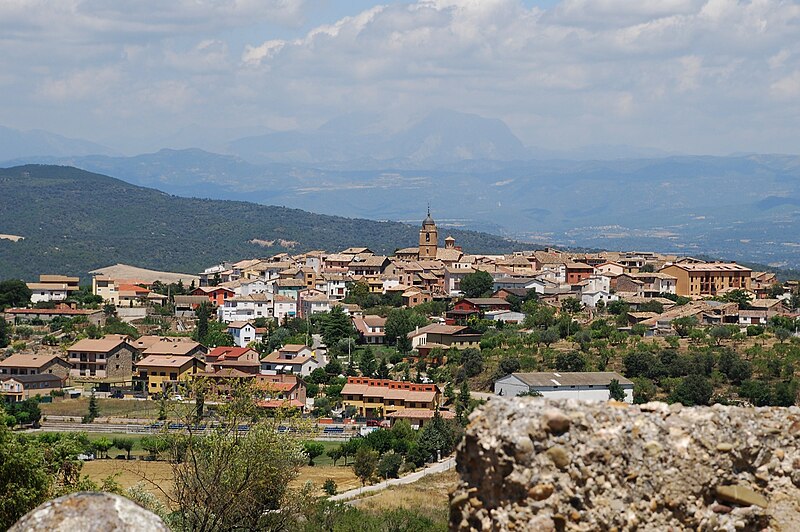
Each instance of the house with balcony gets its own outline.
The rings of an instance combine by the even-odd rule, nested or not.
[[[345,408],[353,408],[357,416],[373,418],[382,418],[394,412],[411,410],[435,412],[441,401],[441,394],[437,384],[420,384],[402,381],[398,381],[360,377],[349,377],[340,394]]]
[[[319,366],[319,362],[316,358],[314,351],[309,347],[305,345],[295,344],[287,344],[271,353],[261,360],[261,369],[262,373],[272,374],[287,373],[303,376],[308,376],[315,369]]]
[[[134,386],[140,389],[149,395],[161,393],[177,393],[180,385],[187,385],[197,374],[205,369],[205,362],[199,358],[192,356],[164,355],[150,355],[136,363],[135,368]]]
[[[36,375],[28,375],[0,376],[0,402],[17,402],[32,398],[49,396],[52,391],[63,389],[64,380],[59,376],[52,374],[38,374]]]
[[[99,339],[83,339],[72,345],[68,350],[67,358],[72,367],[70,371],[70,377],[75,381],[99,381],[119,383],[131,382],[133,372],[133,363],[138,354],[138,350],[129,341],[129,337],[124,335],[107,335]]]

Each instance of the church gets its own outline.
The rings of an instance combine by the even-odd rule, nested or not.
[[[444,239],[445,247],[440,249],[438,241],[438,229],[430,213],[430,208],[428,208],[428,212],[426,217],[423,221],[419,234],[419,246],[406,248],[397,250],[395,255],[398,259],[412,261],[432,261],[437,260],[447,263],[457,262],[462,257],[462,251],[455,246],[456,241],[454,237],[449,236]]]

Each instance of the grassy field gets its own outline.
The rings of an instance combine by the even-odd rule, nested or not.
[[[82,473],[98,483],[108,476],[118,474],[116,480],[124,489],[143,481],[147,490],[159,496],[158,490],[153,484],[157,484],[167,491],[171,490],[173,481],[172,466],[169,462],[163,461],[121,460],[106,459],[85,462]],[[302,467],[298,476],[290,485],[295,488],[303,486],[305,482],[311,482],[317,487],[319,495],[323,495],[321,488],[326,479],[331,478],[336,482],[339,491],[345,491],[359,486],[360,484],[351,467],[318,465],[313,467]]]
[[[129,418],[154,419],[158,417],[159,404],[155,401],[113,399],[97,399],[101,417],[112,417]],[[67,399],[50,403],[43,403],[39,405],[43,416],[53,415],[81,417],[88,413],[89,398],[80,398],[78,399]]]
[[[412,509],[436,522],[446,523],[448,518],[449,494],[455,488],[457,480],[457,474],[454,469],[446,472],[430,475],[411,484],[391,487],[376,494],[359,499],[354,503],[360,510],[375,512],[400,508]]]

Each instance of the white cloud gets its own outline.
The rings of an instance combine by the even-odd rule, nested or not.
[[[588,143],[630,143],[696,151],[788,149],[787,130],[797,130],[800,102],[793,98],[800,92],[800,4],[786,0],[563,0],[552,9],[528,8],[519,0],[421,0],[411,3],[391,2],[299,30],[315,4],[288,0],[194,0],[123,2],[112,0],[8,0],[0,3],[0,66],[5,91],[16,91],[15,106],[0,107],[0,122],[23,123],[25,114],[51,116],[38,107],[44,100],[75,107],[58,113],[67,125],[113,133],[119,126],[116,116],[136,117],[124,126],[143,135],[151,129],[201,122],[210,128],[255,125],[312,127],[334,116],[355,110],[382,114],[397,122],[411,119],[439,106],[503,118],[526,142],[555,148]],[[99,101],[109,123],[68,120],[70,111],[83,115]],[[743,131],[761,131],[763,146],[752,146]]]

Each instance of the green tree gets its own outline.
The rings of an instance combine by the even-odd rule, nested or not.
[[[474,348],[470,348],[463,350],[461,354],[462,366],[466,377],[474,377],[480,374],[484,368],[483,356],[479,350]]]
[[[730,328],[722,325],[712,327],[709,331],[709,336],[714,339],[717,346],[721,345],[721,341],[731,338],[732,332]]]
[[[685,317],[677,318],[671,322],[672,327],[680,337],[685,337],[689,336],[694,328],[699,325],[698,319],[694,316],[687,316]]]
[[[471,398],[469,387],[467,382],[465,379],[461,384],[458,396],[456,400],[456,418],[458,422],[463,425],[467,425],[467,417],[470,412]]]
[[[99,458],[108,458],[108,453],[109,449],[113,446],[113,441],[105,437],[101,437],[93,442],[93,448],[97,451]]]
[[[333,461],[333,465],[336,466],[336,462],[343,457],[342,450],[338,447],[329,449],[325,454]]]
[[[382,358],[379,364],[375,374],[376,378],[383,379],[390,379],[390,371],[386,362],[386,358]]]
[[[364,377],[373,377],[377,368],[377,363],[371,347],[367,346],[362,351],[359,358],[359,369]]]
[[[112,441],[112,446],[120,450],[125,451],[127,460],[131,460],[131,453],[134,447],[134,440],[131,438],[115,437]]]
[[[462,279],[460,285],[461,292],[468,298],[476,298],[491,294],[494,281],[492,277],[488,272],[482,270],[478,270],[472,273],[466,274]]]
[[[4,425],[0,423],[0,530],[7,530],[24,514],[53,496],[54,477],[51,473],[42,447],[26,436],[14,434]]]
[[[634,383],[634,388],[633,393],[634,399],[634,403],[639,404],[643,404],[654,400],[657,393],[657,387],[650,379],[643,377],[637,377],[632,379]]]
[[[32,292],[25,282],[18,279],[10,279],[8,280],[0,281],[0,311],[12,307],[23,307],[29,305]]]
[[[437,459],[439,453],[444,456],[450,453],[454,448],[459,438],[452,423],[444,420],[437,410],[431,420],[423,426],[418,437],[415,455],[416,465],[420,466],[428,461]]]
[[[389,451],[382,456],[378,462],[377,469],[378,474],[385,479],[394,478],[398,477],[399,470],[402,464],[403,460],[402,456],[392,451]]]
[[[583,306],[580,300],[576,298],[572,297],[566,297],[561,303],[561,310],[569,314],[573,314],[577,313],[581,311]]]
[[[741,289],[737,289],[729,292],[725,294],[722,298],[723,301],[730,302],[734,302],[738,304],[740,309],[744,310],[752,308],[751,303],[751,297],[747,291]]]
[[[558,328],[554,327],[550,327],[540,333],[539,339],[543,343],[548,347],[552,344],[556,342],[560,339],[560,334]]]
[[[308,457],[308,466],[314,466],[314,459],[320,456],[325,452],[325,448],[323,444],[318,442],[312,441],[307,441],[303,443],[303,448],[305,453]]]
[[[774,330],[774,336],[778,339],[780,343],[784,343],[790,336],[791,338],[791,332],[785,328],[779,327]]]
[[[738,392],[741,397],[748,399],[749,402],[755,406],[768,406],[772,404],[772,393],[769,385],[767,382],[760,380],[748,380],[743,382],[739,388]]]
[[[5,348],[10,344],[12,336],[11,324],[4,319],[0,319],[0,348]]]
[[[691,374],[682,379],[680,383],[675,389],[671,397],[673,401],[681,403],[686,406],[699,406],[708,405],[713,393],[713,388],[710,382],[703,375]]]
[[[353,327],[351,319],[344,311],[342,305],[336,305],[322,318],[321,329],[323,340],[327,346],[333,347],[342,339],[355,337],[355,331]]]
[[[388,343],[397,345],[399,351],[405,353],[411,351],[411,342],[407,335],[418,327],[426,326],[427,322],[425,318],[411,309],[403,308],[389,310],[385,326],[385,336]]]
[[[353,464],[353,470],[357,477],[360,479],[363,487],[372,478],[375,473],[378,461],[378,453],[374,450],[367,446],[360,446],[356,452]]]
[[[100,414],[99,407],[95,393],[94,387],[92,389],[88,406],[88,410],[87,414],[83,417],[82,422],[85,423],[92,423]]]
[[[560,371],[577,372],[585,371],[587,364],[586,360],[582,354],[576,351],[572,351],[565,353],[559,353],[556,358],[555,363],[556,369]]]
[[[612,399],[616,401],[623,402],[625,401],[625,392],[623,388],[617,379],[612,379],[608,387],[609,391],[609,399]]]
[[[209,331],[208,324],[212,311],[210,303],[204,302],[199,305],[195,312],[197,320],[197,322],[193,337],[196,341],[204,344]]]

